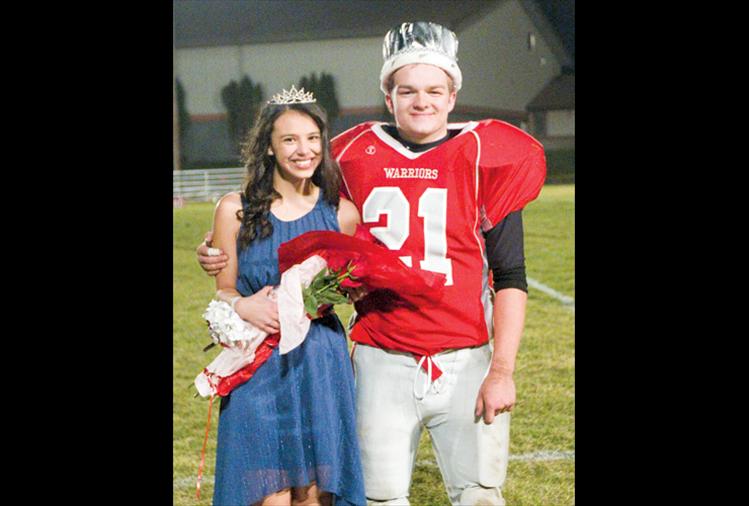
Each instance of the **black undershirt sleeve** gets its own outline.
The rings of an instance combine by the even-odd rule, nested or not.
[[[522,218],[520,209],[509,214],[500,222],[484,234],[486,247],[488,264],[493,274],[493,286],[495,291],[507,288],[516,288],[528,292],[525,267]]]

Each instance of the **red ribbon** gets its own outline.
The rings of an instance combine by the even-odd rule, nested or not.
[[[255,351],[255,356],[253,362],[245,366],[231,375],[221,378],[216,387],[216,392],[219,396],[224,397],[228,395],[232,390],[250,379],[264,362],[269,358],[273,350],[278,344],[280,340],[280,332],[267,336],[264,341],[259,345]]]
[[[210,427],[212,404],[216,395],[223,397],[227,396],[233,389],[250,379],[261,365],[269,358],[274,348],[278,345],[280,338],[280,333],[276,333],[267,337],[258,347],[255,352],[255,357],[252,363],[227,377],[221,378],[215,387],[216,393],[211,395],[209,404],[207,421],[202,449],[197,481],[196,494],[197,499],[200,499],[200,493],[202,477],[205,459],[205,451]]]
[[[200,493],[202,477],[205,459],[205,453],[206,447],[210,426],[212,406],[215,395],[211,395],[209,403],[208,416],[202,449],[201,454],[201,460],[200,462],[197,480],[196,495],[197,499],[200,499]]]

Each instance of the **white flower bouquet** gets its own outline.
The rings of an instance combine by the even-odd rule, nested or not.
[[[314,255],[284,271],[281,278],[281,283],[271,293],[278,305],[279,311],[280,335],[271,336],[240,317],[227,302],[214,300],[210,302],[203,315],[207,322],[212,342],[205,350],[217,345],[223,348],[219,354],[195,379],[194,383],[200,396],[205,397],[217,394],[224,397],[234,388],[249,378],[277,344],[281,354],[285,354],[297,347],[303,342],[310,327],[310,320],[305,309],[304,290],[309,287],[316,275],[325,269],[328,263],[320,256]],[[257,357],[258,347],[262,345],[262,357]]]

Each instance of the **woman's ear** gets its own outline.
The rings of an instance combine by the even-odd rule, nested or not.
[[[274,154],[272,148],[273,147],[269,147],[267,153],[270,156],[274,156]]]

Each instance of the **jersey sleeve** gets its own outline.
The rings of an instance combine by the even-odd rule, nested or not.
[[[331,147],[330,146],[331,155],[336,162],[342,179],[342,183],[339,191],[340,195],[350,200],[353,200],[348,187],[343,169],[341,166],[341,159],[344,155],[347,149],[355,142],[358,137],[370,129],[375,122],[366,122],[357,125],[339,134],[330,141]]]
[[[509,124],[496,120],[485,120],[476,128],[480,140],[478,166],[479,174],[479,203],[482,220],[482,230],[487,231],[502,220],[510,213],[521,209],[528,203],[536,198],[540,192],[546,176],[546,162],[543,146],[535,139],[523,131]]]
[[[337,135],[331,139],[331,153],[334,159],[338,159],[358,136],[372,127],[377,122],[364,122],[366,123],[361,123]]]

